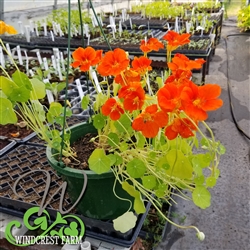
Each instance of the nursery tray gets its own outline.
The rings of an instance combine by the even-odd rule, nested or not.
[[[21,197],[15,195],[12,188],[16,180],[22,175],[32,170],[44,170],[49,172],[51,179],[50,189],[47,197],[52,199],[46,209],[50,214],[52,218],[56,218],[56,214],[59,206],[60,195],[58,194],[52,197],[52,195],[61,185],[63,181],[53,170],[48,163],[44,147],[33,146],[29,145],[20,145],[0,159],[0,211],[6,213],[14,215],[23,218],[24,213],[30,208],[34,206],[39,206],[43,196],[46,183],[46,176],[42,171],[38,172],[33,172],[22,179],[22,181],[17,184],[17,194],[21,196]],[[141,229],[144,220],[147,215],[150,205],[148,202],[146,212],[138,217],[137,223],[134,229],[125,234],[114,231],[112,221],[104,221],[87,218],[74,211],[71,212],[83,220],[86,230],[86,236],[125,247],[130,247],[135,241]],[[62,208],[69,209],[72,205],[68,196],[66,194]]]
[[[5,138],[1,138],[0,136],[0,142],[1,144],[4,143],[2,144],[6,146],[2,147],[2,149],[0,149],[0,156],[1,156],[8,152],[9,151],[17,144],[16,141],[12,141]]]

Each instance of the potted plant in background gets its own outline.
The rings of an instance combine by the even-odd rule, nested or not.
[[[172,58],[170,53],[179,46],[189,42],[189,34],[180,35],[170,30],[164,38],[166,42],[168,71],[165,79],[158,78],[158,90],[153,90],[149,81],[149,76],[151,69],[151,61],[147,54],[153,50],[157,51],[165,45],[154,38],[142,41],[140,47],[144,55],[130,60],[127,52],[119,48],[105,53],[97,51],[90,47],[77,49],[72,53],[74,61],[72,66],[86,72],[97,90],[95,96],[85,96],[82,100],[82,106],[90,109],[93,114],[88,122],[72,127],[65,131],[66,126],[65,117],[71,115],[70,109],[54,102],[45,110],[38,100],[44,98],[45,90],[44,84],[37,79],[29,79],[17,69],[11,78],[1,76],[1,123],[8,123],[15,122],[15,113],[19,113],[31,128],[47,143],[47,155],[52,167],[66,179],[68,183],[69,192],[76,191],[71,198],[78,204],[77,209],[83,214],[92,218],[113,219],[115,229],[124,233],[134,227],[137,219],[136,214],[145,213],[145,200],[150,201],[163,217],[167,221],[181,228],[194,228],[200,241],[204,239],[204,234],[194,226],[181,226],[174,223],[165,215],[161,213],[160,208],[163,202],[173,203],[176,196],[193,201],[196,205],[204,209],[210,206],[211,193],[207,189],[214,187],[219,174],[218,167],[220,156],[225,150],[219,141],[215,140],[213,133],[205,121],[208,116],[207,111],[217,110],[222,104],[222,100],[218,99],[221,90],[217,84],[207,84],[203,86],[197,86],[191,81],[192,69],[199,69],[205,61],[201,60],[192,61],[182,54],[177,54]],[[79,153],[74,148],[80,143],[80,148],[92,147],[89,158],[82,165],[79,159]],[[89,210],[90,206],[96,210],[104,210],[104,215],[96,214]],[[93,191],[90,191],[92,179],[98,178]],[[81,141],[87,134],[91,134],[87,141],[81,147]],[[97,197],[95,204],[94,199],[102,190],[108,197]],[[103,76],[101,84],[97,79],[97,75]],[[87,186],[84,195],[82,191],[83,185]],[[90,170],[76,169],[88,166]],[[5,116],[6,112],[10,115],[7,121]],[[60,129],[55,128],[55,124],[61,125]],[[205,135],[205,131],[209,131],[210,137]],[[186,195],[183,191],[189,191],[190,195]],[[88,171],[88,184],[85,175]],[[91,98],[95,105],[90,105]],[[113,82],[109,83],[110,78]],[[107,188],[112,194],[108,193]]]

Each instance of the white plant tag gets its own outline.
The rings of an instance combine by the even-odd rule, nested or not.
[[[102,92],[98,79],[95,71],[94,70],[93,71],[91,67],[90,71],[92,78],[94,81],[96,86],[97,92],[101,93]]]
[[[22,35],[24,34],[23,26],[22,21],[18,21],[19,30]]]
[[[54,98],[52,92],[51,91],[46,89],[46,93],[49,104],[52,104],[50,103],[54,102]],[[44,81],[47,80],[46,78]]]
[[[4,69],[5,67],[5,62],[3,52],[2,46],[0,46],[0,64],[1,64]]]
[[[54,102],[54,98],[52,92],[51,91],[46,89],[46,93],[49,104],[52,104],[50,103]],[[43,82],[46,83],[50,83],[48,79],[44,79]]]
[[[34,25],[33,20],[29,20],[30,31],[33,32],[34,32]]]
[[[19,45],[17,45],[16,50],[17,50],[18,60],[20,65],[23,65],[22,55],[21,54],[21,50]]]
[[[44,68],[47,72],[49,69],[47,59],[45,56],[43,59]],[[49,72],[47,76],[49,80],[50,78],[51,80],[51,76]]]
[[[53,67],[56,71],[57,74],[57,68],[55,58],[54,54],[53,56],[52,54],[51,59]]]
[[[13,64],[13,60],[11,56],[12,55],[10,47],[8,43],[7,42],[6,47],[8,54],[8,61],[12,64]]]
[[[63,55],[63,52],[60,52],[60,59],[63,71],[65,71],[65,63]]]
[[[44,25],[44,36],[47,36],[47,23],[44,23],[43,27]]]
[[[31,68],[29,71],[30,76],[33,77],[34,75],[34,73]]]
[[[130,17],[129,19],[131,31],[133,28],[132,23],[132,19]]]
[[[189,33],[190,31],[190,30],[192,23],[187,21],[186,22],[186,33]]]
[[[50,31],[52,41],[54,42],[55,41],[53,31]]]
[[[81,84],[80,79],[76,79],[75,81],[80,97],[81,101],[84,96],[84,92],[83,92]]]
[[[122,28],[122,21],[119,21],[119,36],[121,37],[123,29]]]
[[[175,32],[179,33],[179,28],[178,21],[178,17],[176,17],[175,20]]]
[[[29,25],[25,25],[25,32],[26,40],[29,44],[30,40],[30,26]]]
[[[36,52],[36,53],[39,64],[42,65],[43,61],[42,63],[42,59],[39,51]]]
[[[35,32],[37,37],[39,37],[38,27],[36,23],[35,25]]]
[[[26,72],[29,72],[29,60],[26,50],[24,50],[25,57],[26,61]]]
[[[60,57],[59,48],[53,48],[53,53],[56,59],[60,59]]]
[[[60,59],[56,59],[58,73],[58,75],[61,82],[63,79],[61,71],[60,63]]]

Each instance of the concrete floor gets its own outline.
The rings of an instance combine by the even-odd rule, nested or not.
[[[207,249],[212,250],[250,250],[250,166],[249,161],[250,141],[243,136],[237,129],[233,121],[230,111],[230,104],[228,96],[227,71],[227,67],[229,67],[229,75],[233,96],[232,100],[235,112],[240,125],[245,132],[250,136],[250,106],[249,102],[250,92],[250,37],[240,36],[228,37],[227,41],[228,53],[227,57],[225,37],[231,34],[239,33],[235,20],[224,21],[222,32],[223,37],[216,49],[215,54],[210,64],[210,74],[206,76],[206,83],[217,83],[221,85],[222,89],[222,98],[224,101],[224,106],[216,112],[211,113],[209,120],[209,124],[212,128],[217,139],[218,137],[227,149],[226,154],[222,156],[220,164],[221,174],[217,185],[212,192],[212,206],[205,210],[201,210],[190,203],[185,201],[179,201],[178,206],[172,209],[181,216],[186,216],[185,225],[193,224],[206,234],[206,239],[202,242],[198,241],[193,230],[180,231],[175,228],[169,228],[172,234],[166,234],[156,250],[203,250]]]
[[[181,216],[186,216],[185,225],[195,225],[207,236],[203,242],[197,241],[194,230],[175,230],[175,227],[169,229],[172,234],[166,234],[164,238],[156,250],[203,250],[207,249],[212,250],[250,250],[250,150],[250,141],[243,136],[237,129],[233,121],[230,109],[230,104],[228,96],[227,71],[227,65],[229,69],[228,73],[233,95],[232,101],[237,119],[241,128],[250,136],[250,33],[246,36],[229,36],[226,40],[226,36],[234,34],[239,34],[235,18],[224,22],[220,44],[216,48],[215,55],[210,64],[210,74],[206,76],[206,83],[218,83],[222,88],[222,93],[221,97],[225,103],[222,108],[210,114],[209,123],[214,132],[216,137],[223,143],[227,150],[226,154],[221,157],[220,166],[221,173],[217,184],[212,193],[211,207],[205,210],[200,209],[188,202],[184,201],[179,201],[178,206],[172,209]]]

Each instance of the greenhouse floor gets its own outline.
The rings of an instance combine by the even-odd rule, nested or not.
[[[240,34],[236,26],[236,19],[232,18],[223,22],[221,40],[210,63],[209,75],[206,76],[206,83],[218,83],[222,88],[222,93],[221,97],[224,102],[223,107],[217,111],[210,114],[208,122],[216,136],[226,148],[226,154],[221,157],[220,166],[220,177],[216,186],[211,192],[212,194],[211,207],[205,210],[201,210],[193,205],[189,201],[178,200],[178,206],[172,207],[172,212],[178,215],[174,220],[178,223],[182,223],[184,217],[184,223],[180,225],[193,225],[198,227],[206,236],[205,240],[201,242],[196,238],[194,229],[181,230],[169,225],[159,245],[155,247],[155,250],[202,250],[206,249],[211,250],[246,250],[250,248],[250,141],[236,127],[234,120],[230,111],[231,104],[240,129],[249,136],[250,132],[250,39],[250,33]],[[92,238],[88,238],[92,245],[96,245],[98,250],[123,250],[128,248],[120,247],[113,244],[98,241]],[[0,212],[0,240],[4,235],[5,225],[14,218],[6,214]],[[77,250],[80,246],[64,246],[62,249],[57,246],[46,246],[47,250],[55,250],[59,249],[68,250]],[[232,95],[231,101],[228,94],[230,88]],[[0,244],[0,250],[4,246]],[[16,249],[14,246],[10,250]]]

